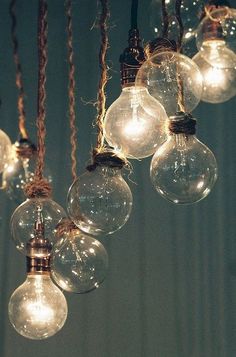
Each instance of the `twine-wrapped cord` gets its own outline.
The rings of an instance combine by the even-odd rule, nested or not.
[[[194,119],[190,113],[178,112],[177,112],[175,116],[171,116],[169,119],[169,132],[171,135],[174,134],[185,134],[186,136],[191,135],[195,135],[196,131],[196,119]]]
[[[106,102],[105,87],[107,83],[108,79],[108,71],[106,63],[106,54],[108,47],[108,28],[107,23],[110,13],[108,7],[108,0],[100,0],[102,9],[99,22],[101,38],[101,42],[99,54],[99,63],[101,71],[98,92],[97,109],[97,113],[96,124],[98,129],[97,138],[96,149],[101,150],[104,148],[104,118],[106,110]]]
[[[16,86],[18,90],[17,109],[18,107],[18,121],[19,131],[23,139],[27,139],[28,135],[25,124],[26,120],[25,105],[24,101],[25,95],[23,84],[22,75],[22,69],[21,64],[19,58],[18,47],[18,41],[16,33],[17,22],[15,10],[16,4],[16,0],[11,0],[9,8],[9,10],[11,21],[11,36],[13,47],[13,55],[16,68]]]
[[[69,75],[68,93],[69,101],[69,119],[71,134],[70,138],[71,148],[71,172],[73,181],[75,181],[77,174],[77,163],[76,159],[77,141],[76,136],[77,138],[77,133],[75,121],[76,120],[75,107],[75,68],[73,60],[74,55],[73,46],[72,18],[72,5],[71,0],[67,0],[65,4],[66,8],[67,26],[67,37],[68,35],[67,42],[68,53]]]
[[[46,75],[47,53],[47,4],[46,0],[39,0],[38,25],[38,57],[39,61],[38,82],[38,108],[37,123],[38,151],[38,155],[35,173],[33,181],[27,184],[24,189],[25,193],[28,198],[43,197],[50,197],[52,190],[51,186],[47,180],[43,176],[44,163],[45,153],[45,143],[46,129],[45,124],[46,108],[45,110],[46,91],[45,87],[46,81]]]

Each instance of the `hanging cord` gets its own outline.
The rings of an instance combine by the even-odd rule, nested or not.
[[[65,7],[66,5],[67,27],[67,32],[68,38],[67,42],[68,52],[69,76],[68,94],[69,98],[69,119],[71,134],[70,140],[71,144],[71,170],[73,182],[76,179],[77,175],[76,173],[77,171],[76,152],[77,146],[76,134],[77,134],[75,122],[76,117],[75,110],[75,68],[73,60],[74,55],[73,48],[73,43],[72,20],[72,5],[71,0],[66,0]]]
[[[107,22],[110,15],[108,7],[108,0],[100,0],[102,9],[99,21],[100,32],[101,36],[101,42],[99,56],[99,63],[101,71],[98,91],[97,114],[96,123],[98,130],[97,140],[96,147],[93,153],[101,152],[104,148],[104,127],[103,123],[106,109],[106,102],[105,87],[108,80],[108,71],[105,59],[108,46],[108,29]]]
[[[177,48],[178,52],[181,52],[182,48],[183,37],[184,33],[184,28],[181,16],[181,10],[182,0],[176,0],[175,5],[175,15],[177,22],[179,26],[179,35],[178,39]]]
[[[16,0],[11,0],[9,8],[9,11],[11,19],[11,36],[13,47],[13,55],[16,68],[16,86],[18,90],[18,96],[17,103],[19,118],[18,116],[20,136],[24,139],[28,139],[28,134],[25,125],[26,118],[25,109],[25,105],[24,100],[25,94],[23,85],[22,74],[22,69],[19,58],[18,47],[18,41],[16,33],[17,22],[15,9],[16,5]]]
[[[139,28],[137,26],[138,7],[138,0],[132,0],[131,7],[131,30]]]
[[[39,0],[38,21],[38,59],[39,63],[38,76],[38,104],[37,121],[38,153],[37,163],[33,182],[30,183],[25,186],[25,191],[26,195],[30,198],[37,197],[48,197],[51,193],[52,190],[50,185],[47,180],[43,176],[44,163],[45,153],[45,140],[46,132],[45,121],[46,111],[45,109],[46,91],[45,87],[46,81],[47,49],[47,4],[46,0]]]
[[[168,38],[169,22],[169,18],[166,6],[166,2],[165,1],[167,0],[162,0],[162,18],[163,22],[162,35],[163,38]]]
[[[177,52],[181,53],[182,49],[182,45],[184,32],[184,28],[181,16],[181,8],[182,0],[176,0],[175,5],[175,16],[179,26],[179,34],[177,44]],[[177,78],[178,94],[177,103],[178,107],[178,111],[183,112],[185,112],[184,93],[183,80],[180,78],[178,64],[177,62]]]

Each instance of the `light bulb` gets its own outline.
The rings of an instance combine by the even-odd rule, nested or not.
[[[210,44],[215,42],[219,48],[220,42],[226,48],[234,52],[236,51],[236,9],[230,8],[227,6],[220,6],[220,7],[213,9],[210,8],[200,23],[196,31],[196,44],[199,51],[205,51],[205,47]],[[224,54],[221,50],[221,58],[220,60],[223,60]],[[205,59],[208,60],[208,54],[206,53]],[[216,65],[215,62],[210,62],[211,65]],[[216,64],[220,66],[221,61]]]
[[[77,228],[73,228],[64,234],[63,244],[59,239],[59,242],[55,244],[53,249],[51,266],[52,270],[52,277],[57,284],[64,290],[75,293],[82,294],[93,290],[99,287],[105,278],[108,266],[108,255],[103,245],[97,240],[83,233]]]
[[[0,173],[2,173],[9,163],[10,159],[11,161],[12,153],[12,145],[10,140],[6,133],[0,129]]]
[[[10,224],[12,237],[17,249],[22,253],[26,255],[26,250],[28,241],[34,237],[34,228],[35,222],[38,216],[38,210],[41,209],[45,228],[45,237],[49,240],[51,244],[54,244],[57,239],[56,236],[56,225],[60,222],[62,218],[66,217],[66,213],[62,207],[54,201],[49,198],[31,198],[33,199],[28,199],[19,206],[15,210],[11,218],[11,222]]]
[[[121,169],[123,162],[118,157],[105,153],[99,153],[95,159],[96,163],[91,171],[87,171],[76,180],[69,189],[68,196],[68,213],[73,222],[84,232],[92,235],[111,234],[120,229],[127,221],[130,215],[132,207],[132,194],[128,185],[121,175]]]
[[[168,115],[172,115],[180,108],[178,106],[180,95],[186,111],[191,112],[198,104],[201,98],[202,92],[202,77],[200,71],[195,63],[188,57],[176,52],[168,51],[158,53],[148,59],[141,67],[138,72],[136,79],[136,85],[145,84],[151,95],[155,97],[164,107]]]
[[[203,85],[202,100],[206,102],[213,103],[222,103],[230,99],[236,95],[236,88],[235,84],[236,76],[236,55],[230,50],[225,47],[224,51],[218,51],[215,47],[212,51],[208,51],[210,57],[206,57],[205,51],[201,51],[194,56],[193,60],[198,66],[201,72],[203,79]],[[234,67],[232,66],[233,60],[235,64]],[[226,55],[224,57],[222,52]],[[227,62],[227,57],[228,59],[228,65]],[[213,64],[211,66],[210,62]]]
[[[195,130],[195,122],[189,114],[177,113],[175,116],[170,118],[170,134],[167,140],[157,151],[153,157],[150,171],[152,183],[159,194],[171,202],[178,204],[189,204],[197,202],[201,200],[209,194],[214,185],[217,178],[217,165],[216,160],[212,152],[202,143],[198,140],[194,134]]]
[[[57,333],[63,326],[67,317],[67,303],[63,294],[57,286],[51,280],[50,275],[41,273],[37,274],[28,274],[25,282],[15,290],[10,299],[9,304],[9,318],[11,323],[19,334],[27,338],[37,340],[45,339]]]
[[[131,158],[135,158],[139,159],[147,157],[153,154],[158,146],[164,141],[165,137],[164,124],[167,118],[167,116],[163,107],[157,100],[150,95],[145,87],[137,87],[131,86],[124,87],[120,96],[109,108],[106,114],[104,123],[105,133],[105,137],[110,146],[114,147],[115,151],[121,151],[124,156]]]
[[[25,185],[33,180],[34,176],[35,169],[37,156],[37,150],[34,144],[28,139],[21,139],[13,145],[13,154],[11,160],[3,172],[2,181],[2,185],[9,198],[13,200],[18,204],[22,203],[25,199],[24,190]],[[45,169],[46,176],[49,183],[52,183],[52,178],[47,169]]]
[[[196,0],[192,1],[186,0],[182,0],[180,9],[181,13],[181,17],[183,24],[184,30],[183,41],[186,42],[190,40],[195,35],[195,31],[197,26],[199,22],[199,17],[204,7],[204,0]],[[161,7],[162,7],[162,0],[152,0],[150,8],[150,24],[156,37],[158,36],[162,36],[163,22]],[[173,29],[177,29],[177,21],[175,17],[175,8],[176,0],[165,0],[165,3],[168,14],[169,22],[169,27],[168,38],[175,39],[169,34],[178,35],[178,31],[174,34]]]

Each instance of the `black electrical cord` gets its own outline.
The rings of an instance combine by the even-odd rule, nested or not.
[[[166,6],[166,4],[165,0],[162,0],[161,4],[162,6],[161,5],[162,11],[162,19],[163,23],[162,32],[162,37],[164,38],[168,38],[169,21],[169,18]]]
[[[136,29],[137,29],[137,24],[138,8],[138,0],[132,0],[131,7],[131,30]]]

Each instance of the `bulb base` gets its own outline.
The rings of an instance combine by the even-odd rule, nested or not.
[[[190,113],[181,112],[177,112],[175,115],[170,117],[169,120],[169,131],[170,135],[179,134],[183,134],[187,136],[190,135],[195,135],[196,131],[196,120],[194,119]]]
[[[46,273],[50,274],[51,268],[50,261],[50,257],[37,258],[33,257],[28,257],[27,255],[26,260],[27,274],[46,274]]]
[[[36,155],[37,151],[37,149],[35,145],[27,138],[21,138],[17,141],[16,141],[14,145],[17,156],[21,158],[28,159],[29,159]]]
[[[98,152],[94,151],[93,156],[93,164],[87,166],[87,170],[89,171],[93,171],[95,170],[97,166],[106,166],[112,168],[122,169],[125,165],[126,163],[125,159],[124,159],[116,154],[115,152],[111,150],[106,150],[108,151]]]
[[[171,51],[176,52],[177,50],[177,45],[175,41],[167,38],[155,38],[146,45],[145,50],[145,52],[148,59],[158,53],[160,53],[166,51]]]
[[[135,79],[138,71],[142,64],[145,60],[145,53],[143,47],[140,45],[141,41],[138,29],[131,29],[129,32],[129,36],[128,43],[129,45],[120,56],[120,60],[119,58],[120,63],[121,81],[122,86],[127,86],[132,84],[135,83]]]

